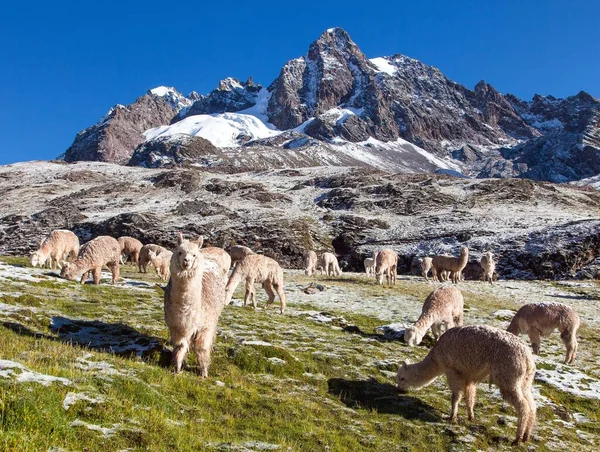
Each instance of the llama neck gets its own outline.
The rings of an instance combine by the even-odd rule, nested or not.
[[[468,252],[466,253],[461,253],[459,259],[459,264],[460,268],[464,268],[466,265],[468,261]]]
[[[444,373],[443,371],[433,358],[431,351],[430,354],[425,357],[423,361],[409,366],[409,370],[411,375],[411,380],[413,388],[421,388],[430,384],[436,379]]]
[[[428,312],[421,315],[415,324],[414,327],[417,332],[425,333],[431,326],[434,322],[433,315]]]

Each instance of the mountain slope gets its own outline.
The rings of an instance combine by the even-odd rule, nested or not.
[[[130,160],[135,148],[145,140],[143,133],[148,129],[169,123],[176,113],[182,109],[191,106],[195,93],[186,98],[172,88],[159,87],[149,91],[128,106],[116,105],[96,124],[78,133],[73,143],[67,150],[65,154],[65,160],[69,162],[81,160],[94,161],[101,161],[125,164]]]

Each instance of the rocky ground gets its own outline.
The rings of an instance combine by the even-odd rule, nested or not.
[[[392,174],[370,169],[323,167],[223,173],[190,166],[177,168],[149,169],[90,162],[71,164],[56,162],[27,162],[0,167],[0,190],[5,194],[0,201],[0,254],[23,255],[33,251],[51,229],[70,228],[84,241],[98,235],[133,235],[146,243],[151,242],[171,246],[179,230],[189,235],[203,234],[211,245],[226,247],[232,244],[243,244],[275,258],[288,268],[300,267],[304,249],[332,250],[337,253],[345,270],[362,270],[362,261],[374,250],[389,246],[400,254],[400,274],[414,271],[415,258],[440,253],[458,254],[460,246],[468,246],[474,261],[488,248],[497,255],[500,278],[522,279],[593,278],[598,274],[598,251],[600,247],[600,193],[592,188],[515,179],[468,179],[428,174]]]
[[[129,265],[122,268],[123,280],[111,287],[109,273],[103,274],[101,286],[82,285],[57,278],[55,271],[28,268],[26,258],[0,257],[0,391],[1,447],[5,450],[135,450],[160,449],[245,450],[510,450],[516,426],[514,409],[502,401],[497,389],[479,384],[475,423],[468,422],[462,405],[458,424],[448,425],[445,419],[450,407],[450,393],[443,377],[427,388],[399,396],[394,389],[394,372],[402,359],[421,360],[433,344],[429,336],[419,347],[409,348],[401,341],[403,326],[415,322],[425,296],[438,285],[416,277],[401,276],[396,287],[381,287],[363,274],[345,274],[339,279],[307,277],[297,270],[285,272],[288,311],[282,317],[275,308],[266,309],[264,292],[257,290],[259,310],[241,306],[239,289],[222,315],[209,379],[203,380],[196,374],[195,358],[189,357],[187,370],[176,377],[169,372],[168,331],[164,323],[158,277],[152,273],[141,275]],[[600,445],[597,404],[600,397],[600,372],[598,349],[600,287],[594,282],[500,281],[493,286],[482,282],[464,282],[459,285],[465,297],[465,323],[506,327],[512,314],[526,301],[561,301],[574,307],[584,322],[579,332],[579,354],[573,366],[563,365],[564,349],[557,333],[542,341],[534,392],[538,410],[538,425],[532,442],[522,450],[596,450]]]

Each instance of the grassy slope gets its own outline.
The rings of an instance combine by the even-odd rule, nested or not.
[[[370,315],[353,313],[344,308],[327,310],[334,316],[343,316],[359,328],[352,333],[335,326],[315,322],[305,314],[315,308],[306,302],[295,303],[294,292],[288,293],[289,313],[281,317],[274,308],[268,310],[229,306],[223,311],[209,379],[202,380],[195,372],[195,358],[190,355],[187,370],[175,377],[168,367],[168,331],[162,317],[161,289],[81,285],[58,281],[46,272],[39,282],[0,279],[0,301],[21,310],[0,309],[0,358],[24,364],[29,370],[70,380],[69,385],[16,382],[14,376],[0,377],[0,447],[4,450],[47,450],[52,447],[70,450],[256,449],[280,446],[280,450],[460,450],[508,448],[515,432],[514,410],[484,385],[479,386],[475,423],[468,424],[462,405],[458,425],[448,425],[443,418],[449,410],[449,392],[443,378],[429,387],[402,397],[395,394],[393,374],[398,362],[408,357],[416,361],[427,353],[426,345],[412,349],[374,334],[373,327],[386,323]],[[538,450],[568,449],[593,450],[600,444],[598,402],[573,396],[543,383],[536,385],[546,401],[539,406],[539,425],[534,443]],[[356,293],[366,303],[378,297],[399,296],[423,300],[432,287],[418,280],[402,281],[394,288],[382,288],[363,277],[347,276],[343,282],[319,278],[334,291],[337,286]],[[485,312],[514,307],[513,301],[481,295],[469,287],[464,291],[469,312]],[[136,344],[143,349],[142,357],[126,351],[119,355],[98,348],[93,333],[97,332],[114,348]],[[123,276],[158,284],[155,274],[140,275],[130,267],[123,267]],[[310,280],[296,273],[286,275],[289,286],[306,286]],[[91,400],[79,400],[65,410],[63,402],[69,393],[85,394]],[[560,343],[557,335],[543,342],[560,357]],[[598,330],[582,329],[582,343],[597,335]],[[113,431],[101,432],[77,424],[77,420]],[[24,266],[25,259],[1,258],[1,262]],[[50,327],[53,318],[64,323],[59,332]],[[261,307],[264,294],[257,290]],[[264,341],[267,345],[244,341]]]

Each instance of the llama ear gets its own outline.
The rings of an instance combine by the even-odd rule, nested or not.
[[[199,237],[196,242],[197,242],[199,248],[201,248],[204,242],[204,238],[203,236],[199,236]]]
[[[184,239],[183,235],[180,231],[179,233],[178,231],[177,244],[180,245],[183,243]]]
[[[410,364],[410,360],[408,359],[402,362],[402,368],[405,369],[406,369],[409,364]]]

